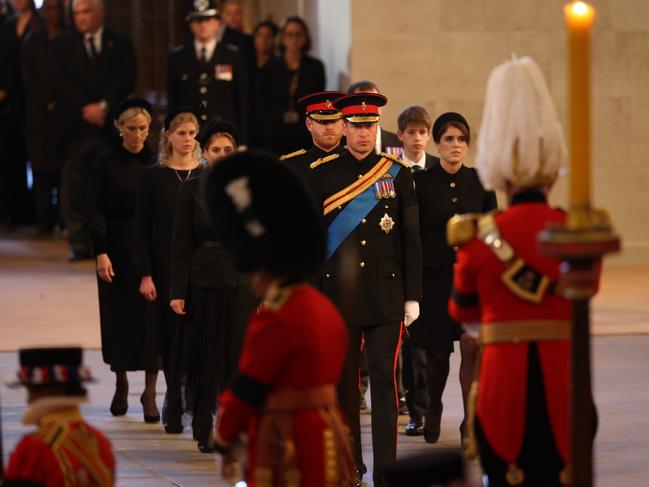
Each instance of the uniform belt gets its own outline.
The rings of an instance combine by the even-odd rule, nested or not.
[[[216,248],[221,247],[222,244],[218,241],[202,241],[198,243],[199,248]]]
[[[480,327],[480,340],[483,345],[505,343],[513,343],[539,341],[571,340],[571,323],[566,320],[525,320],[527,321],[497,322],[486,324]]]
[[[333,384],[330,384],[317,387],[304,389],[288,389],[276,391],[267,396],[264,408],[264,412],[271,413],[288,413],[303,410],[324,408],[336,405],[336,391]]]

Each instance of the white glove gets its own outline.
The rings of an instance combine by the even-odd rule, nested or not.
[[[406,327],[408,327],[419,317],[420,313],[419,301],[406,301],[405,306],[405,313],[404,322]]]

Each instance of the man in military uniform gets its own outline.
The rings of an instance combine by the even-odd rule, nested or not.
[[[318,159],[340,153],[342,149],[341,144],[343,123],[341,111],[333,106],[333,102],[346,94],[342,92],[327,91],[311,94],[298,100],[299,105],[306,105],[306,126],[312,137],[313,145],[308,149],[303,148],[280,157],[280,161],[284,161],[291,167],[305,180],[309,172],[309,165]]]
[[[399,346],[402,322],[407,326],[418,317],[421,292],[422,261],[417,201],[410,171],[403,161],[387,154],[375,152],[380,107],[388,100],[379,94],[356,94],[340,98],[333,105],[342,111],[344,121],[343,132],[347,138],[347,147],[340,156],[324,158],[312,163],[309,180],[318,204],[322,205],[323,216],[327,229],[327,259],[320,277],[320,287],[337,305],[347,322],[350,335],[350,345],[338,390],[341,405],[352,430],[356,459],[359,470],[364,471],[360,438],[359,395],[359,362],[362,340],[368,355],[372,408],[372,440],[374,455],[374,481],[376,486],[382,485],[382,471],[396,459],[397,422],[398,416],[395,376],[395,361]]]
[[[202,123],[217,115],[225,119],[235,122],[241,133],[243,143],[247,141],[249,122],[249,73],[243,56],[236,46],[222,41],[218,36],[221,21],[219,11],[207,0],[194,0],[194,10],[189,13],[186,19],[193,34],[193,39],[186,43],[173,49],[169,56],[167,72],[167,93],[169,110],[182,106],[191,106],[196,110]]]
[[[115,477],[115,461],[110,443],[106,436],[86,422],[80,412],[79,405],[86,402],[86,391],[82,386],[83,381],[91,380],[90,373],[82,364],[82,348],[40,348],[19,350],[20,366],[17,385],[27,386],[29,406],[21,419],[24,424],[38,426],[36,431],[23,437],[10,457],[3,485],[33,485],[82,486],[91,485],[104,487],[113,485]]]

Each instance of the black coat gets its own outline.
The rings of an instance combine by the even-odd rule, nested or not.
[[[460,333],[460,327],[449,317],[447,309],[455,260],[455,250],[446,243],[446,226],[449,219],[455,214],[487,212],[497,208],[496,193],[484,189],[474,168],[462,166],[456,174],[448,174],[438,161],[429,170],[416,172],[414,178],[419,207],[421,242],[423,253],[423,295],[420,318],[409,327],[411,344],[434,351],[453,351],[453,339]]]
[[[205,288],[235,288],[240,286],[240,279],[225,249],[217,240],[208,211],[205,205],[201,188],[201,177],[193,177],[181,185],[176,196],[174,226],[171,255],[170,274],[170,299],[187,299],[190,285]]]
[[[396,134],[392,132],[385,129],[381,128],[381,150],[384,151],[391,147],[402,147],[403,145],[401,141],[398,138]]]
[[[217,43],[211,58],[207,63],[200,62],[197,56],[193,40],[173,49],[169,56],[167,70],[167,92],[169,109],[181,106],[189,106],[195,109],[203,122],[217,115],[236,124],[239,129],[243,143],[247,142],[249,126],[250,108],[250,89],[248,69],[244,57],[236,46],[222,41]]]
[[[110,259],[115,273],[112,284],[98,279],[99,303],[103,358],[115,371],[155,369],[154,358],[145,355],[145,300],[138,292],[140,281],[136,271],[135,230],[135,208],[137,183],[144,168],[154,163],[157,155],[146,146],[138,155],[125,150],[117,140],[114,149],[101,154],[93,162],[90,174],[90,199],[89,226],[96,255],[106,253]]]
[[[419,237],[419,221],[416,197],[411,174],[407,168],[402,167],[394,180],[396,197],[392,199],[382,199],[344,241],[325,264],[320,279],[320,288],[337,304],[349,326],[371,326],[400,321],[404,318],[404,303],[408,300],[421,300],[421,243]],[[379,162],[381,156],[373,152],[360,162],[345,149],[340,157],[316,167],[309,176],[309,183],[321,208],[325,200],[358,180],[359,175],[365,174]],[[386,215],[394,221],[394,228],[388,234],[381,229],[380,222]],[[331,225],[340,210],[334,210],[323,218],[327,228]]]
[[[272,58],[261,71],[260,75],[262,110],[267,114],[266,119],[267,124],[264,139],[264,145],[278,154],[288,153],[303,147],[309,146],[311,142],[311,136],[305,126],[305,110],[296,103],[302,97],[325,89],[325,73],[323,63],[317,59],[304,54],[301,60],[300,66],[297,76],[297,86],[293,94],[289,93],[293,73],[289,70],[283,57]],[[295,123],[286,123],[284,116],[288,112],[297,112],[297,118]]]
[[[255,67],[256,57],[254,45],[253,36],[236,30],[226,26],[221,41],[226,44],[231,44],[237,47],[243,56],[247,67],[248,73],[252,74],[253,70]]]
[[[61,159],[55,149],[56,142],[52,128],[60,125],[59,112],[56,111],[56,99],[54,87],[52,81],[54,74],[54,45],[57,39],[49,39],[46,26],[42,26],[28,35],[23,42],[22,53],[22,75],[26,97],[25,111],[26,119],[26,135],[27,149],[33,168],[37,171],[45,171],[54,172],[61,168]]]
[[[107,132],[112,129],[113,111],[119,103],[130,95],[135,87],[137,68],[132,39],[105,29],[103,30],[101,51],[95,60],[90,59],[86,51],[83,35],[77,31],[64,34],[56,42],[54,72],[53,80],[56,92],[57,105],[56,109],[59,113],[66,129],[89,125],[83,121],[81,111],[84,106],[104,100],[109,104],[109,110],[104,126]]]

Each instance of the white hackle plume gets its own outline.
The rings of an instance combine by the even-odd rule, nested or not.
[[[476,164],[481,181],[487,189],[505,189],[507,181],[519,187],[532,187],[546,184],[555,178],[566,161],[567,154],[561,124],[544,78],[537,64],[529,57],[514,58],[494,68],[490,75],[487,85],[484,111],[478,139]]]

